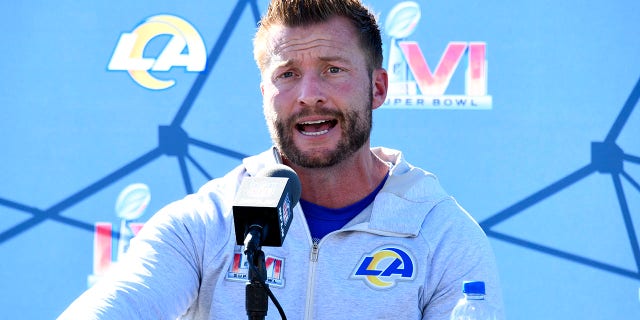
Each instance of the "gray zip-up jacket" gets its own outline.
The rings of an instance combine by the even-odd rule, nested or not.
[[[476,222],[441,188],[435,176],[406,162],[399,151],[375,147],[372,152],[391,165],[389,177],[371,205],[340,230],[330,233],[318,243],[313,244],[301,206],[295,206],[293,220],[282,247],[264,247],[269,286],[289,319],[417,319],[448,320],[452,308],[461,297],[462,282],[466,280],[486,281],[488,302],[498,309],[498,320],[503,318],[501,293],[494,256],[487,238]],[[277,162],[277,157],[270,151],[245,159],[241,165],[223,177],[210,181],[196,193],[166,206],[152,217],[133,240],[126,255],[111,271],[109,275],[78,298],[58,319],[247,319],[245,308],[245,290],[247,267],[241,247],[236,246],[232,214],[232,204],[236,190],[243,177],[256,174],[266,165]],[[277,309],[270,301],[267,319],[280,319]]]

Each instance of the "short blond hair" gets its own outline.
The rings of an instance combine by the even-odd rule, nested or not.
[[[366,55],[369,70],[381,68],[383,59],[381,33],[375,15],[359,0],[272,0],[265,15],[261,19],[253,41],[254,49],[254,57],[259,69],[263,70],[268,61],[268,29],[276,24],[288,27],[295,27],[306,26],[327,21],[331,18],[338,16],[347,18],[355,28],[361,48]]]

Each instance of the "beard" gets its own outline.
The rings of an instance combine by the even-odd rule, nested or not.
[[[350,157],[366,143],[370,136],[372,125],[372,97],[370,93],[367,105],[363,105],[359,108],[345,112],[320,107],[314,108],[307,108],[299,113],[293,115],[286,119],[280,119],[272,113],[272,117],[267,116],[269,130],[273,141],[278,149],[286,159],[299,166],[307,168],[320,168],[331,167]],[[297,119],[310,115],[321,115],[333,117],[338,120],[339,128],[334,127],[332,130],[340,129],[342,133],[337,145],[334,150],[307,151],[303,151],[295,145],[293,138],[294,133],[291,129],[296,127]]]

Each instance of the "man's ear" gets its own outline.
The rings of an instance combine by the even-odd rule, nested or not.
[[[386,70],[382,68],[378,68],[373,71],[372,78],[372,109],[375,109],[379,107],[385,102],[388,90],[388,74]]]

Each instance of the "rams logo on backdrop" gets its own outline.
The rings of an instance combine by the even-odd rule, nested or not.
[[[384,246],[363,257],[357,265],[351,278],[363,280],[366,284],[375,289],[386,289],[394,287],[398,281],[404,281],[413,280],[416,273],[416,269],[414,261],[408,250],[393,246]]]
[[[186,67],[187,72],[199,72],[204,70],[206,65],[206,51],[202,38],[195,28],[188,22],[178,17],[170,15],[157,15],[149,18],[139,25],[130,33],[122,33],[110,61],[108,70],[117,71],[128,71],[132,79],[143,87],[154,90],[160,90],[168,88],[175,84],[175,80],[162,80],[153,76],[149,71],[164,72],[168,71],[173,67]],[[145,57],[144,54],[148,44],[153,39],[161,35],[168,35],[172,37],[155,58]]]

